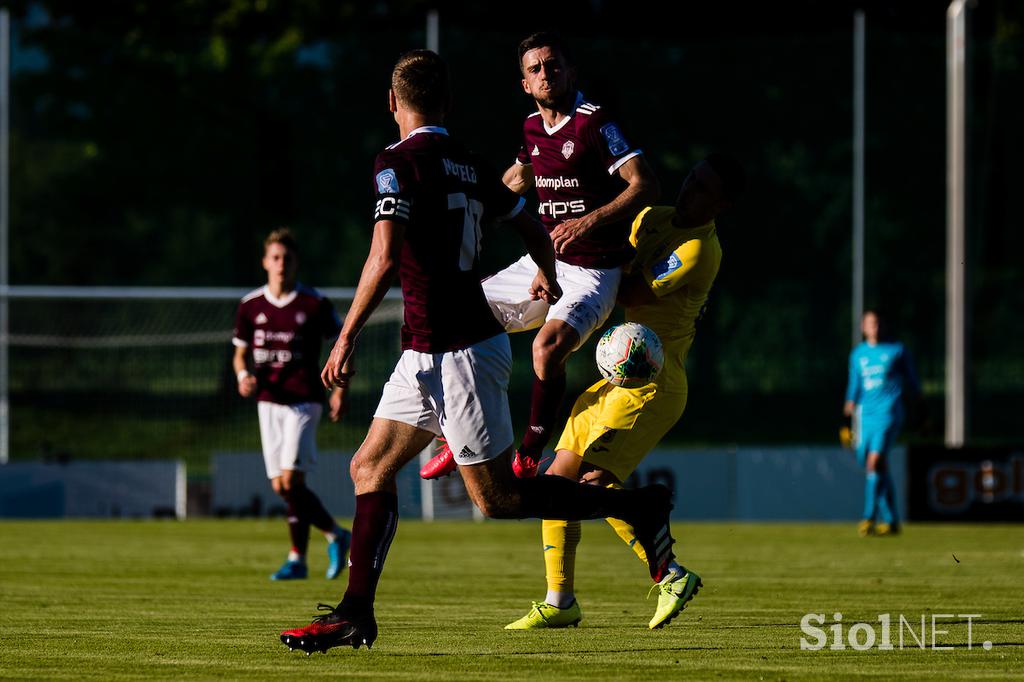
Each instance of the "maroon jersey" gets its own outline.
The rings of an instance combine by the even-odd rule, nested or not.
[[[281,404],[293,404],[307,402],[324,402],[324,391],[320,379],[320,359],[322,339],[337,336],[341,328],[341,322],[330,301],[313,289],[299,284],[295,290],[279,299],[274,298],[264,286],[243,297],[237,312],[233,342],[237,347],[252,347],[258,390],[256,399]]]
[[[524,166],[532,164],[541,220],[549,232],[566,220],[580,217],[613,200],[624,188],[623,182],[616,172],[623,163],[642,152],[629,144],[617,124],[598,106],[585,100],[579,93],[574,111],[553,128],[548,128],[538,111],[528,116],[523,127],[523,144],[516,161]],[[584,238],[573,241],[557,258],[566,263],[591,268],[608,268],[624,264],[632,258],[633,252],[629,244],[630,220],[624,220],[599,226]]]
[[[416,129],[406,138],[377,155],[374,168],[376,191],[375,221],[390,220],[406,227],[399,268],[404,304],[402,348],[431,353],[459,350],[504,332],[488,305],[480,284],[479,261],[482,223],[514,217],[523,207],[523,200],[503,185],[495,172],[462,145],[450,138],[444,128],[427,126]]]

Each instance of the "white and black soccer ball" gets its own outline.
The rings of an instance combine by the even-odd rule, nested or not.
[[[656,333],[646,326],[637,323],[627,322],[611,328],[605,332],[598,342],[596,350],[596,360],[601,375],[611,384],[628,388],[642,386],[653,381],[662,369],[664,362],[664,354],[662,344]]]

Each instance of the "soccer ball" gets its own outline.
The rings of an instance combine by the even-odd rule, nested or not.
[[[606,331],[597,344],[596,359],[599,370],[605,380],[616,386],[629,387],[642,386],[653,381],[660,371],[664,363],[664,353],[660,339],[652,330],[641,324],[629,322],[613,327]]]

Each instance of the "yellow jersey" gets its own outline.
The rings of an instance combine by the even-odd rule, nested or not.
[[[656,382],[660,391],[683,392],[687,390],[685,360],[696,332],[695,324],[700,315],[720,266],[722,253],[714,221],[695,228],[684,229],[675,226],[672,221],[676,210],[672,207],[647,207],[632,222],[630,241],[636,250],[636,255],[628,269],[632,272],[639,272],[657,298],[655,302],[628,307],[625,311],[625,320],[646,325],[658,335],[664,347],[665,365]]]

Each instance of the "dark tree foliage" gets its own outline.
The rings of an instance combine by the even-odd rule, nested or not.
[[[372,158],[398,134],[385,107],[389,70],[400,52],[424,45],[424,17],[431,6],[441,9],[441,50],[451,65],[457,95],[451,128],[502,169],[515,155],[521,118],[532,106],[521,90],[514,57],[517,40],[541,27],[559,29],[576,48],[583,90],[620,113],[627,131],[647,151],[669,202],[688,168],[710,150],[730,151],[745,161],[750,188],[740,207],[720,221],[725,263],[690,363],[693,387],[737,397],[732,405],[694,401],[687,427],[699,431],[700,405],[751,414],[760,395],[835,395],[805,404],[825,423],[838,407],[850,337],[851,10],[863,6],[868,20],[867,181],[868,304],[883,304],[917,355],[929,391],[942,391],[945,242],[945,2],[678,3],[672,7],[605,1],[538,4],[292,1],[182,2],[13,2],[18,46],[43,55],[44,65],[15,72],[12,162],[12,279],[13,283],[248,286],[262,280],[257,261],[262,236],[276,225],[289,224],[301,238],[303,279],[319,286],[354,286],[370,239]],[[1024,8],[1008,0],[995,0],[971,9],[970,216],[976,379],[985,391],[1022,393],[1024,366],[1017,341],[1022,330],[1021,203],[1014,194],[1024,179],[1018,160],[1024,148]],[[495,268],[515,256],[518,246],[499,232],[489,241],[488,264]]]

